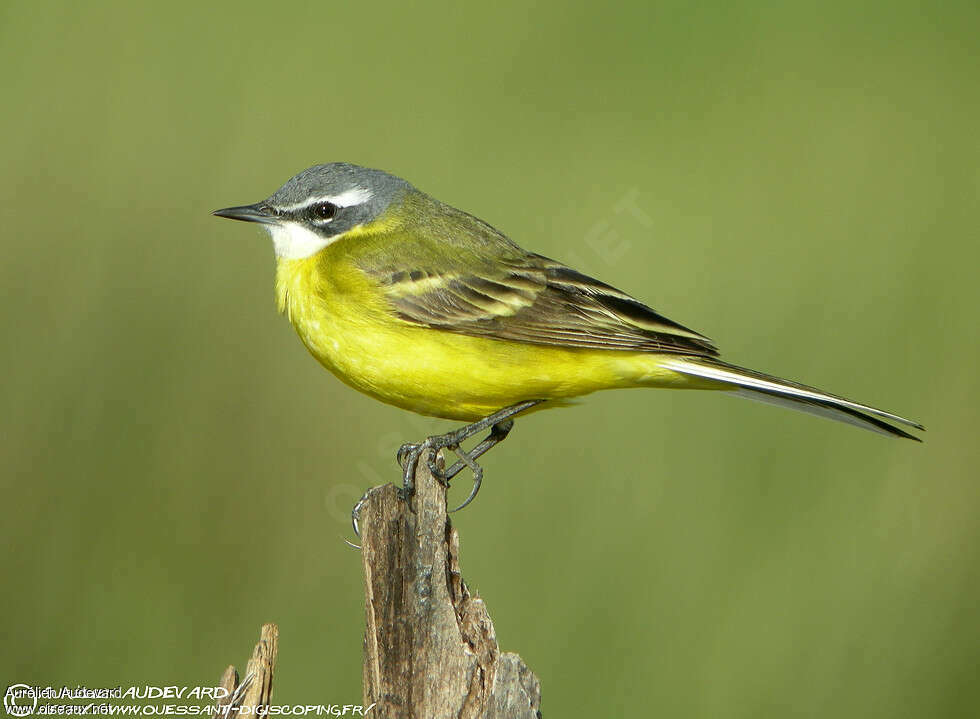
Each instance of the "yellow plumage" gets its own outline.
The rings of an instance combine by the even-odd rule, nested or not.
[[[665,356],[649,353],[567,348],[476,337],[415,326],[398,318],[386,303],[379,285],[350,261],[356,253],[357,237],[340,239],[309,258],[278,260],[276,283],[279,309],[289,318],[305,346],[320,363],[348,385],[381,401],[422,414],[470,422],[526,399],[564,400],[606,388],[649,386],[684,388],[721,388],[726,386],[684,375],[659,367]]]

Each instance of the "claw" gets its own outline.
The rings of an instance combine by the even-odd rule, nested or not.
[[[466,507],[471,503],[478,493],[482,485],[483,474],[483,470],[468,453],[456,447],[455,452],[459,456],[461,461],[470,469],[473,475],[473,484],[470,492],[466,500],[450,512],[456,512]]]
[[[405,462],[412,452],[418,449],[421,445],[412,443],[404,443],[398,450],[396,456],[396,461],[398,465],[404,468]]]
[[[351,516],[353,531],[359,539],[361,535],[359,526],[360,512],[366,501],[370,490],[366,491],[360,499],[356,502],[351,511]]]
[[[454,513],[463,509],[469,505],[476,497],[482,485],[482,469],[480,475],[474,477],[472,488],[470,493],[465,501],[453,509],[448,511]]]

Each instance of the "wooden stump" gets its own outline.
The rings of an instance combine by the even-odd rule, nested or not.
[[[446,512],[446,488],[433,478],[423,455],[415,475],[416,492],[409,503],[400,499],[397,488],[389,484],[368,491],[360,513],[366,604],[363,675],[364,706],[376,704],[369,713],[387,719],[428,719],[457,718],[534,719],[540,717],[540,682],[517,654],[500,652],[490,616],[482,599],[470,594],[459,569],[459,537]]]
[[[264,716],[268,711],[272,695],[272,683],[278,655],[278,626],[270,623],[262,626],[260,638],[247,664],[245,679],[240,682],[238,673],[233,665],[229,665],[222,676],[219,686],[226,690],[227,695],[217,701],[218,719],[229,719],[240,716]]]

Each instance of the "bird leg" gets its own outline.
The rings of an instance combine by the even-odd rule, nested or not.
[[[438,480],[446,484],[464,468],[468,466],[473,474],[473,486],[469,495],[463,503],[451,511],[458,511],[473,501],[482,484],[483,469],[474,461],[505,439],[513,427],[514,416],[545,400],[529,400],[503,409],[482,419],[446,434],[433,436],[420,443],[409,443],[402,445],[397,454],[397,460],[403,469],[403,483],[402,494],[405,499],[409,498],[414,490],[414,473],[422,454],[428,452],[427,459],[429,469]],[[435,459],[440,449],[451,449],[460,459],[446,470],[439,468]],[[468,453],[458,446],[462,441],[488,428],[491,432]],[[360,512],[367,498],[367,492],[352,508],[352,522],[355,535],[360,536],[359,526]]]
[[[466,425],[446,434],[432,436],[420,443],[406,443],[398,450],[397,459],[403,470],[403,496],[407,499],[414,491],[414,474],[419,460],[424,454],[429,469],[436,478],[446,484],[466,466],[473,473],[473,488],[466,500],[452,511],[457,511],[468,505],[475,497],[482,483],[483,469],[474,461],[504,439],[513,427],[513,417],[544,400],[528,400],[500,410],[471,424]],[[437,465],[438,452],[443,449],[451,449],[460,459],[445,471]],[[491,432],[469,452],[460,448],[460,444],[470,437],[488,428]]]

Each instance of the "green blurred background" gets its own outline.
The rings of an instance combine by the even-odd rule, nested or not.
[[[408,415],[354,393],[316,365],[274,309],[272,243],[256,229],[211,218],[211,209],[263,199],[299,169],[340,159],[383,168],[493,223],[528,248],[575,264],[714,338],[732,361],[810,383],[920,419],[929,429],[924,445],[889,440],[845,426],[711,394],[616,391],[521,420],[511,439],[486,459],[487,480],[478,502],[458,515],[465,577],[488,602],[502,648],[519,652],[542,679],[545,716],[806,717],[963,717],[980,703],[978,371],[978,5],[974,3],[626,3],[614,8],[551,2],[428,5],[355,3],[6,3],[0,4],[2,261],[0,439],[3,503],[0,679],[6,684],[196,684],[215,680],[230,661],[242,666],[263,621],[278,621],[282,634],[276,697],[284,703],[359,702],[363,606],[359,555],[344,545],[349,507],[364,488],[396,478],[397,444],[451,425]]]

